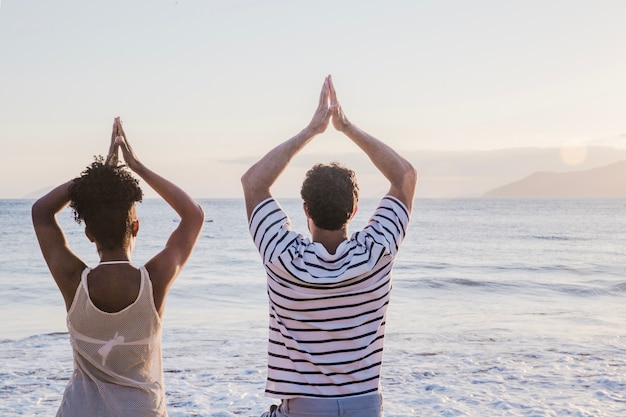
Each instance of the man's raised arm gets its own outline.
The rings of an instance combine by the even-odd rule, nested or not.
[[[388,194],[397,198],[411,211],[417,182],[418,175],[416,170],[412,164],[383,142],[360,129],[349,121],[346,117],[338,101],[331,77],[328,78],[329,83],[331,104],[332,122],[334,127],[339,131],[343,133],[365,152],[380,172],[390,181],[391,185]]]
[[[329,105],[329,76],[324,81],[317,109],[309,125],[296,135],[272,149],[262,158],[248,169],[241,178],[244,194],[248,219],[250,219],[253,210],[262,201],[271,196],[270,188],[284,170],[295,155],[316,136],[326,130],[331,116]]]

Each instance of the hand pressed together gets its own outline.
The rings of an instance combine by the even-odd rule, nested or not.
[[[326,129],[329,123],[331,115],[329,104],[330,76],[325,78],[320,95],[318,106],[311,121],[307,127],[314,135],[323,133]]]
[[[117,166],[119,161],[118,153],[121,148],[126,165],[134,172],[140,163],[137,157],[129,143],[123,128],[121,118],[117,116],[114,120],[109,151],[105,163],[108,165],[112,165]]]
[[[135,153],[129,143],[126,135],[123,129],[122,123],[119,117],[116,118],[117,128],[117,135],[115,139],[115,145],[122,150],[123,157],[125,162],[129,168],[135,171],[140,163]]]
[[[332,78],[329,74],[324,80],[317,109],[307,128],[314,134],[319,134],[325,131],[331,118],[334,128],[342,133],[349,127],[350,123],[346,117],[337,99],[336,91],[332,82]]]

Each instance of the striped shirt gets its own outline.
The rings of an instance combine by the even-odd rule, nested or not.
[[[289,219],[277,202],[271,198],[264,200],[253,211],[249,225],[251,235],[262,257],[267,274],[267,288],[269,299],[269,339],[266,396],[281,399],[297,397],[328,398],[346,397],[378,392],[382,360],[386,310],[390,297],[392,264],[408,227],[409,217],[407,208],[395,197],[385,196],[365,228],[353,234],[350,239],[341,243],[334,254],[330,255],[322,245],[291,231]]]

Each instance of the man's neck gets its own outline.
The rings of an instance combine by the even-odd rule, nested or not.
[[[335,254],[338,246],[347,239],[348,233],[347,227],[337,230],[331,230],[321,229],[316,227],[312,227],[311,231],[312,239],[314,242],[322,244],[325,248],[329,254]]]

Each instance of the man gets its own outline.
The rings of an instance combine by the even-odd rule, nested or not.
[[[332,80],[329,75],[324,81],[317,110],[308,126],[295,136],[274,148],[245,173],[242,179],[250,232],[263,260],[267,274],[270,320],[266,396],[282,400],[280,406],[273,406],[265,417],[291,417],[307,415],[375,417],[382,416],[382,397],[379,383],[382,358],[386,308],[390,298],[392,265],[407,229],[417,180],[417,173],[409,162],[384,143],[359,129],[346,118],[338,102]],[[303,206],[312,241],[290,230],[289,219],[272,196],[270,189],[293,157],[316,136],[324,132],[331,119],[334,127],[361,148],[390,183],[390,188],[365,228],[348,238],[348,225],[357,210],[358,188],[352,171],[338,164],[317,165],[308,172],[302,187]]]

